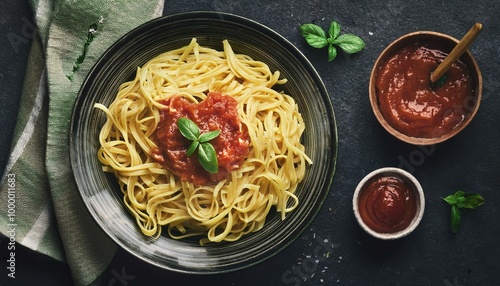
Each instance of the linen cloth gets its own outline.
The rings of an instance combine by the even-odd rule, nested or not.
[[[70,164],[68,142],[71,113],[77,94],[89,70],[103,52],[128,31],[149,20],[162,15],[164,0],[137,1],[87,0],[72,1],[68,0],[31,0],[30,4],[33,10],[37,34],[33,39],[20,104],[19,112],[9,159],[3,174],[0,191],[0,232],[9,239],[14,238],[15,242],[52,258],[68,263],[76,285],[90,285],[107,267],[114,255],[117,247],[101,230],[92,219],[82,202],[74,181]]]

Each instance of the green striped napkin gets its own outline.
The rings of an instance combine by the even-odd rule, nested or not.
[[[163,0],[140,1],[84,0],[77,1],[59,0],[30,0],[39,34],[34,38],[28,61],[19,113],[10,157],[3,175],[0,192],[0,232],[17,243],[58,260],[68,262],[76,285],[87,285],[93,282],[109,264],[116,250],[116,246],[97,226],[83,205],[72,176],[68,147],[69,123],[76,95],[87,73],[98,58],[113,42],[130,30],[143,23],[163,13]]]

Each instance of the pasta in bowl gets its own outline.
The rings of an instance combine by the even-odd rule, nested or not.
[[[238,240],[243,234],[261,229],[273,205],[284,220],[286,213],[296,208],[299,202],[294,192],[305,174],[306,163],[312,163],[305,153],[300,138],[305,128],[304,122],[292,97],[272,89],[273,85],[286,83],[286,79],[280,79],[279,72],[272,72],[266,64],[243,54],[235,54],[227,40],[223,41],[223,51],[201,47],[194,37],[187,46],[160,54],[138,69],[134,79],[121,85],[116,98],[108,108],[100,103],[94,105],[106,113],[107,120],[100,132],[99,158],[106,171],[116,174],[124,199],[124,203],[133,215],[140,229],[145,235],[159,237],[163,226],[168,225],[168,233],[171,238],[179,239],[191,236],[203,236],[200,243]],[[220,171],[226,178],[209,174],[185,154],[191,144],[185,143],[174,123],[169,125],[163,124],[162,118],[169,116],[177,117],[182,106],[174,103],[211,102],[213,98],[220,98],[213,106],[220,104],[222,95],[213,95],[216,91],[234,99],[236,106],[234,111],[246,132],[249,150],[245,160],[232,172]],[[224,104],[219,111],[213,107],[203,116],[199,116],[202,110],[189,110],[185,115],[198,118],[196,123],[213,122],[216,128],[228,121],[225,115],[219,125],[216,118],[230,112]],[[226,146],[233,141],[239,142],[244,139],[227,140],[216,149],[218,158],[229,152],[232,166],[235,154]],[[163,153],[158,151],[168,139],[161,132],[165,129],[179,134]],[[175,165],[186,166],[183,179],[176,175]],[[207,179],[214,176],[218,179],[208,184]],[[231,137],[234,133],[228,132],[224,137]],[[161,113],[168,108],[169,113]]]
[[[170,16],[151,21],[131,32],[110,48],[89,74],[76,102],[72,123],[71,156],[75,178],[81,195],[90,213],[105,232],[119,245],[147,262],[172,270],[194,273],[218,273],[242,268],[271,257],[292,242],[311,223],[329,192],[335,168],[337,136],[333,109],[323,83],[310,64],[288,41],[262,25],[234,15],[205,12],[195,12]],[[247,149],[242,160],[229,161],[236,168],[226,170],[219,143],[226,135],[211,140],[221,166],[216,174],[201,170],[196,154],[188,156],[189,140],[178,151],[167,148],[160,127],[166,126],[179,134],[179,116],[191,117],[202,133],[228,128],[224,125],[212,124],[214,114],[226,115],[225,109],[209,112],[209,116],[190,116],[199,113],[198,105],[225,97],[235,101],[236,131],[246,135],[233,141],[243,144],[248,138]],[[184,161],[193,173],[184,176],[172,166]],[[201,181],[192,179],[195,173],[202,173]]]

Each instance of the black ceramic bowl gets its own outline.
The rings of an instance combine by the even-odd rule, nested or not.
[[[104,53],[89,73],[79,93],[74,109],[71,126],[70,140],[71,160],[74,176],[82,198],[91,215],[106,234],[121,247],[146,262],[167,269],[180,272],[201,274],[226,272],[248,267],[269,258],[285,248],[301,234],[315,218],[330,190],[334,174],[337,155],[337,132],[333,108],[323,82],[307,59],[288,41],[270,29],[258,23],[235,15],[212,12],[192,12],[155,19],[129,32]],[[123,203],[123,199],[114,176],[103,172],[97,157],[97,151],[99,147],[98,134],[105,120],[104,113],[92,107],[96,103],[110,104],[115,97],[120,84],[131,79],[137,68],[160,53],[185,46],[194,36],[201,45],[222,50],[222,40],[228,39],[236,53],[244,53],[269,65],[272,70],[278,70],[289,82],[280,88],[293,97],[298,105],[307,126],[303,136],[306,152],[314,162],[308,169],[306,176],[296,191],[301,204],[282,221],[279,214],[275,212],[269,213],[265,226],[259,231],[245,236],[236,242],[211,244],[200,246],[197,240],[173,240],[165,234],[156,239],[144,236]]]

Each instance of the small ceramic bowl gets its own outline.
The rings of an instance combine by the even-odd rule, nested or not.
[[[447,133],[438,137],[424,138],[413,137],[405,134],[394,128],[384,117],[380,109],[377,89],[376,84],[378,74],[384,62],[402,48],[413,44],[417,42],[429,42],[437,44],[443,47],[443,51],[449,53],[458,42],[458,40],[448,35],[436,32],[428,31],[419,31],[407,34],[397,39],[384,49],[376,61],[371,72],[369,87],[369,97],[374,114],[384,129],[397,138],[405,142],[416,145],[431,145],[445,141],[453,137],[464,129],[472,120],[476,114],[480,104],[482,92],[482,78],[480,70],[475,60],[470,51],[466,51],[460,59],[468,67],[472,81],[475,85],[474,92],[466,103],[466,114],[464,120],[453,129]]]
[[[394,240],[405,236],[411,233],[419,224],[423,216],[425,208],[425,199],[423,190],[420,184],[415,177],[406,171],[398,168],[386,167],[373,171],[364,177],[359,183],[355,190],[353,197],[353,209],[355,217],[358,223],[367,233],[376,238],[387,240]],[[381,178],[382,177],[395,177],[402,181],[414,195],[415,203],[415,214],[411,217],[408,225],[403,229],[392,232],[387,232],[377,231],[372,228],[364,221],[360,212],[360,198],[363,192],[366,191],[367,186],[374,180]]]

